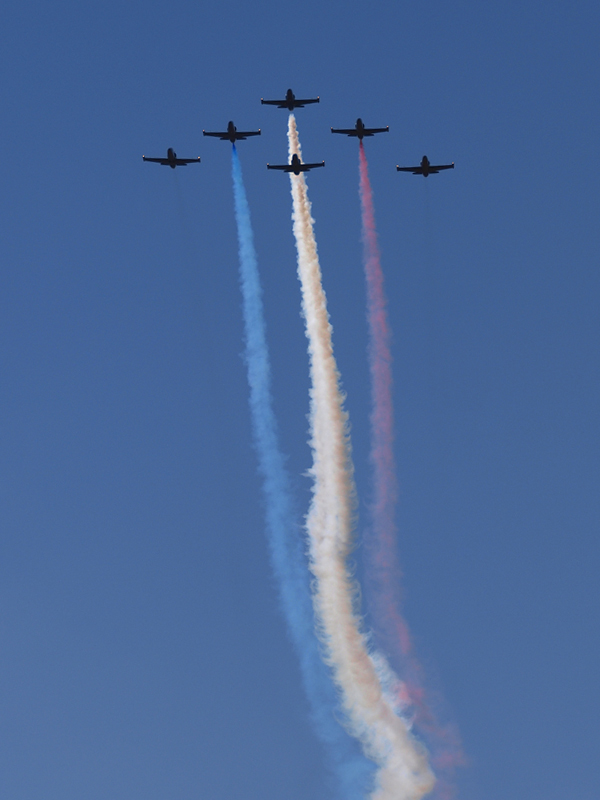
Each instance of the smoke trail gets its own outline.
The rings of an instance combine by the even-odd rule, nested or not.
[[[356,588],[348,571],[347,558],[352,546],[352,519],[354,504],[354,486],[347,421],[332,344],[331,329],[323,289],[305,177],[290,174],[293,203],[293,221],[298,257],[298,273],[301,284],[303,313],[305,318],[311,372],[310,413],[311,446],[313,453],[313,497],[307,520],[310,549],[310,567],[315,577],[313,599],[319,630],[341,697],[349,728],[360,741],[366,754],[378,764],[378,785],[372,796],[376,800],[417,800],[433,788],[434,781],[424,751],[411,736],[406,723],[397,713],[393,702],[379,679],[376,659],[370,656],[355,608]],[[288,137],[290,157],[295,153],[301,156],[294,114],[289,117]]]
[[[397,498],[396,473],[393,451],[394,430],[393,419],[391,357],[390,346],[391,335],[388,323],[383,279],[375,222],[373,199],[364,147],[360,141],[359,154],[360,193],[364,265],[367,288],[367,312],[369,332],[369,363],[372,383],[371,448],[370,458],[373,471],[373,502],[371,508],[372,527],[366,538],[367,580],[376,629],[404,680],[405,699],[411,708],[415,726],[425,737],[433,751],[432,762],[438,771],[447,772],[463,761],[457,734],[451,727],[441,728],[425,699],[422,670],[416,658],[408,626],[401,615],[400,580],[401,575],[396,544],[395,510]],[[436,787],[436,795],[448,796],[449,788],[444,777]]]
[[[300,659],[302,676],[311,707],[311,714],[318,736],[327,746],[331,767],[337,774],[345,800],[362,800],[372,783],[372,764],[366,760],[350,737],[336,722],[335,715],[339,706],[336,694],[327,669],[320,656],[319,645],[314,633],[313,614],[307,566],[301,530],[292,500],[289,478],[278,442],[277,427],[272,404],[270,370],[260,283],[249,211],[238,154],[234,144],[232,152],[232,172],[239,247],[240,273],[245,331],[245,354],[250,390],[250,403],[253,431],[266,502],[267,525],[272,564],[278,583],[285,616],[290,634]]]

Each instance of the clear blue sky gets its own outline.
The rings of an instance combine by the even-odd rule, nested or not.
[[[366,141],[394,339],[396,450],[400,481],[399,536],[408,619],[432,686],[444,695],[470,761],[458,781],[460,800],[597,800],[600,782],[598,665],[600,478],[598,268],[598,4],[543,2],[256,3],[24,2],[6,5],[0,37],[2,136],[0,274],[0,796],[9,800],[325,800],[333,796],[319,745],[311,730],[296,661],[280,613],[269,563],[247,402],[229,145],[200,135],[234,120],[240,127],[262,127],[262,137],[239,144],[263,281],[278,419],[302,509],[308,504],[308,360],[299,306],[288,177],[267,172],[265,163],[286,159],[286,113],[259,104],[291,86],[297,94],[321,95],[321,104],[297,112],[305,159],[327,163],[308,180],[337,353],[351,418],[361,520],[369,497],[365,290],[360,258],[357,142],[330,134],[329,126],[390,125],[390,133]],[[396,173],[394,165],[417,163],[424,153],[457,169],[426,179]],[[141,161],[170,147],[203,163],[174,171]]]

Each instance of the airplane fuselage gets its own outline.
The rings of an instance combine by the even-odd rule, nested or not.
[[[286,93],[286,107],[292,112],[296,106],[295,100],[295,96],[292,90],[288,89]]]
[[[302,164],[298,155],[295,152],[292,157],[291,163],[292,171],[296,176],[299,176],[302,170]]]
[[[236,127],[232,121],[229,121],[227,128],[228,137],[230,141],[234,144],[235,144],[236,138]]]

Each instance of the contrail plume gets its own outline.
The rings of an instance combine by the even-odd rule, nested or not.
[[[239,250],[240,275],[245,333],[245,355],[250,391],[250,403],[253,432],[265,497],[267,527],[272,566],[278,582],[281,600],[289,632],[300,660],[302,677],[311,708],[311,714],[317,734],[327,747],[331,767],[337,775],[342,797],[346,800],[362,800],[372,782],[372,764],[362,755],[354,742],[335,720],[339,706],[327,667],[323,664],[314,630],[312,604],[303,536],[294,505],[289,477],[279,445],[276,421],[272,404],[270,367],[260,281],[249,210],[239,158],[234,144],[232,151],[232,171]]]
[[[298,257],[298,267],[310,362],[311,385],[310,400],[310,442],[313,454],[313,496],[306,523],[309,536],[310,568],[314,575],[313,602],[326,659],[331,666],[349,728],[360,741],[366,754],[378,764],[377,785],[372,793],[373,800],[417,800],[432,789],[434,782],[424,749],[412,738],[406,721],[397,715],[394,703],[379,678],[376,658],[370,656],[356,607],[357,589],[349,573],[347,559],[353,544],[353,516],[355,496],[347,421],[336,362],[333,354],[332,335],[323,288],[305,179],[301,176],[290,175],[293,204],[293,225]],[[288,133],[289,153],[301,155],[294,114],[289,117]]]
[[[373,501],[371,507],[371,528],[366,535],[367,578],[368,596],[377,633],[403,680],[404,698],[418,731],[423,734],[432,750],[432,763],[442,774],[463,761],[457,734],[452,727],[442,728],[426,702],[421,665],[416,658],[408,626],[401,613],[400,581],[401,573],[397,551],[395,513],[397,498],[396,470],[393,449],[394,434],[390,332],[375,221],[373,198],[364,146],[360,141],[359,154],[359,168],[363,255],[367,292],[367,314],[369,333],[369,358],[372,392],[370,460],[373,472]],[[437,796],[448,796],[449,788],[444,775],[435,787]]]

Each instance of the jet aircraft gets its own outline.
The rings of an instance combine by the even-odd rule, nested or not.
[[[169,166],[174,169],[178,166],[185,166],[190,163],[200,163],[201,159],[199,157],[191,159],[186,159],[178,158],[172,147],[167,149],[167,158],[155,158],[143,156],[143,161],[158,163],[162,165]]]
[[[314,168],[323,167],[325,166],[325,162],[315,163],[302,163],[296,153],[294,153],[290,163],[285,165],[273,165],[267,164],[267,168],[270,169],[281,170],[288,173],[292,172],[297,176],[302,172],[307,172]]]
[[[432,165],[429,161],[426,155],[424,155],[419,166],[409,167],[403,167],[397,166],[397,171],[410,172],[415,175],[422,175],[426,177],[431,174],[437,174],[441,170],[454,169],[454,163],[445,165]]]
[[[308,104],[319,103],[320,99],[319,97],[312,99],[297,99],[291,89],[288,89],[284,100],[266,100],[261,97],[261,104],[275,105],[279,108],[286,108],[292,111],[296,108],[301,108]]]
[[[358,137],[361,141],[364,136],[372,136],[377,133],[385,132],[389,132],[389,126],[382,128],[366,128],[361,118],[358,118],[356,122],[355,128],[349,129],[337,129],[331,128],[332,133],[344,134],[353,137]]]
[[[223,140],[228,140],[233,143],[237,140],[245,140],[247,137],[261,135],[261,130],[255,131],[246,131],[242,132],[238,131],[236,127],[232,121],[230,121],[227,127],[227,131],[219,132],[211,132],[203,130],[203,135],[217,137]]]

